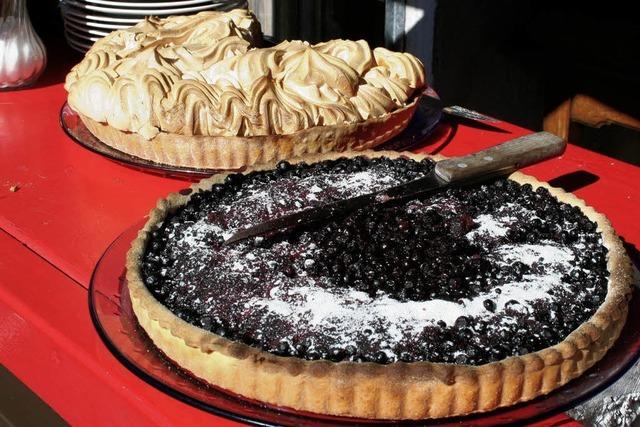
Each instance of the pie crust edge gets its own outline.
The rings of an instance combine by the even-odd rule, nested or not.
[[[109,125],[94,120],[78,112],[82,121],[92,134],[104,143],[120,151],[140,158],[167,165],[199,168],[232,170],[259,164],[276,163],[281,160],[287,160],[307,155],[332,151],[341,152],[352,150],[365,150],[374,148],[395,136],[405,129],[417,108],[421,95],[416,95],[408,104],[382,116],[351,124],[315,126],[291,134],[255,136],[246,137],[238,136],[221,136],[187,135],[161,132],[149,141],[137,133],[121,131]]]
[[[282,357],[227,339],[183,321],[155,299],[143,282],[140,266],[149,233],[159,227],[166,216],[188,201],[189,197],[175,192],[159,202],[149,215],[149,219],[132,244],[126,259],[128,287],[133,309],[140,324],[158,348],[176,363],[196,377],[216,386],[250,399],[303,411],[349,417],[387,419],[420,419],[446,417],[486,411],[530,400],[548,393],[580,375],[602,358],[618,337],[626,321],[633,280],[633,268],[619,238],[606,218],[572,194],[539,181],[533,177],[517,172],[508,177],[519,183],[545,187],[560,201],[578,207],[591,220],[596,222],[608,252],[607,267],[610,274],[606,299],[592,317],[567,336],[562,342],[536,352],[478,366],[424,362],[381,364],[362,362],[309,361],[293,357]],[[292,161],[315,162],[343,157],[367,156],[408,157],[419,161],[432,155],[380,151],[375,152],[330,153],[310,156]],[[227,174],[219,174],[191,186],[194,192],[223,181]],[[273,169],[274,162],[247,171]]]

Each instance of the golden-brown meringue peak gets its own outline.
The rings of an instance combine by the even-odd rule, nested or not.
[[[375,63],[371,49],[366,41],[362,40],[355,41],[338,39],[323,43],[316,44],[313,48],[317,51],[340,59],[346,63],[357,72],[361,76],[372,67]]]
[[[350,124],[382,116],[404,106],[425,83],[422,63],[410,54],[393,52],[382,48],[371,49],[365,41],[335,40],[315,45],[300,41],[286,41],[270,48],[253,48],[261,42],[259,23],[249,11],[238,9],[227,13],[205,12],[190,16],[179,16],[162,19],[150,18],[129,29],[116,31],[95,43],[81,63],[75,66],[67,76],[65,87],[69,93],[68,101],[71,107],[92,119],[125,131],[136,132],[149,140],[160,132],[197,135],[249,136],[293,133],[313,126]]]
[[[280,69],[275,75],[276,79],[281,81],[284,88],[299,95],[309,102],[314,103],[325,103],[338,102],[342,97],[354,95],[360,80],[359,74],[345,62],[338,58],[323,54],[310,47],[308,47],[297,51],[282,61]]]
[[[379,47],[374,50],[374,57],[378,65],[389,70],[390,74],[389,77],[396,79],[405,79],[411,87],[415,88],[424,86],[425,82],[425,77],[423,64],[414,56],[406,53],[394,52],[384,48]]]

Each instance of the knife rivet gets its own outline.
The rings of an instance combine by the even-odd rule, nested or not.
[[[495,159],[491,156],[486,156],[482,158],[487,161],[491,161]]]
[[[460,168],[466,168],[468,165],[464,163],[459,163],[456,165]]]

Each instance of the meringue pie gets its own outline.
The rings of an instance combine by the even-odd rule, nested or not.
[[[65,81],[69,105],[77,112],[88,129],[103,142],[126,153],[164,164],[205,168],[239,168],[261,162],[277,161],[306,153],[372,148],[394,136],[406,126],[426,85],[422,63],[412,55],[379,48],[372,49],[366,41],[334,40],[313,45],[300,41],[287,41],[272,47],[264,47],[259,23],[249,11],[237,9],[230,12],[203,12],[193,16],[179,16],[162,19],[150,18],[129,29],[115,31],[94,44],[82,61],[71,70]]]
[[[321,223],[223,246],[222,242],[235,231],[278,216],[397,185],[429,173],[435,165],[428,156],[403,153],[369,152],[308,156],[294,164],[282,162],[253,169],[244,174],[217,175],[160,201],[131,247],[127,257],[128,290],[138,322],[161,351],[183,369],[207,383],[245,397],[278,406],[322,414],[377,419],[422,419],[462,415],[511,405],[544,395],[584,373],[611,348],[625,323],[633,278],[630,260],[607,219],[574,196],[520,173],[479,185],[448,189],[431,195],[393,205],[373,205]]]

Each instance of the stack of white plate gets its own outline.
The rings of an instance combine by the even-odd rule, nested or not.
[[[165,17],[171,15],[187,15],[209,10],[228,10],[247,7],[247,0],[139,0],[135,1],[119,0],[59,0],[64,23],[66,39],[71,47],[83,53],[87,51],[95,41],[115,30],[130,27],[142,20],[147,16]]]

